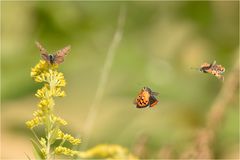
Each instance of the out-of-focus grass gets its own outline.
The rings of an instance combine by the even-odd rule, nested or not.
[[[103,99],[99,107],[99,111],[94,127],[92,136],[89,142],[89,147],[99,143],[117,143],[131,148],[142,133],[150,137],[147,145],[150,153],[150,157],[154,157],[162,146],[171,145],[180,153],[190,142],[195,135],[198,129],[204,125],[206,115],[213,100],[217,96],[222,84],[213,76],[200,73],[190,69],[190,67],[198,67],[201,63],[215,60],[226,67],[226,77],[232,64],[234,53],[238,47],[239,33],[238,15],[239,9],[238,2],[127,2],[127,18],[123,38],[116,55]],[[67,96],[64,100],[58,99],[56,103],[56,112],[68,121],[73,133],[81,135],[84,123],[96,89],[103,64],[106,57],[106,53],[115,31],[120,2],[28,2],[2,2],[2,23],[1,86],[3,137],[7,138],[2,144],[8,146],[9,150],[14,147],[14,138],[22,142],[29,154],[31,150],[23,126],[25,121],[31,117],[31,113],[35,108],[36,100],[33,96],[34,91],[39,88],[30,77],[30,69],[40,58],[38,50],[33,42],[38,39],[51,52],[70,44],[73,48],[60,69],[65,75],[67,82],[66,92]],[[224,157],[226,152],[231,152],[228,145],[237,146],[239,139],[238,121],[239,115],[237,100],[232,103],[220,130],[213,149],[218,157]],[[143,86],[148,86],[159,93],[159,103],[155,108],[142,110],[136,109],[132,103],[136,95]],[[18,157],[24,157],[24,152],[13,149],[11,151],[3,150],[4,158]]]

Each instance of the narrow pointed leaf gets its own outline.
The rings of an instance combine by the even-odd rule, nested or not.
[[[34,148],[34,154],[37,160],[38,159],[44,159],[44,156],[42,152],[41,151],[41,150],[36,142],[32,139],[31,140],[32,144]]]
[[[49,139],[50,144],[53,144],[56,140],[58,133],[59,127],[54,128],[51,132],[52,132],[51,134],[50,141]]]
[[[25,154],[28,160],[32,160],[31,159],[25,152]]]

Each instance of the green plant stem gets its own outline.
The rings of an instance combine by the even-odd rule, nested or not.
[[[65,139],[63,140],[62,141],[59,146],[61,146],[65,143]]]
[[[51,152],[50,154],[51,150],[51,141],[50,143],[51,135],[51,131],[52,127],[51,122],[51,110],[53,106],[49,106],[50,110],[48,111],[46,119],[47,119],[46,130],[47,139],[46,154],[46,160],[50,160],[51,158]],[[50,90],[51,92],[54,87],[55,87],[52,83],[53,79],[51,75],[49,82]],[[47,97],[50,98],[51,98],[51,96]]]
[[[50,123],[50,114],[48,114],[47,117],[47,122],[46,127],[47,127],[46,131],[47,139],[46,154],[46,160],[50,160],[51,156],[50,151],[51,147],[50,149],[51,145],[50,147],[51,144],[50,143],[51,134],[50,133],[51,127],[49,123]]]

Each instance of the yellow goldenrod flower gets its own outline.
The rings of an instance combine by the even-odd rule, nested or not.
[[[52,93],[52,96],[59,97],[64,97],[65,96],[65,92],[61,90],[61,88],[60,87],[56,87],[53,91],[52,89],[51,95]]]
[[[46,158],[47,157],[46,148],[41,148],[41,151],[44,158]]]
[[[69,134],[64,134],[59,128],[58,135],[57,139],[62,139],[70,142],[71,144],[76,145],[80,144],[81,142],[81,140],[76,138],[75,138]]]
[[[53,122],[55,122],[62,125],[67,125],[67,122],[63,119],[59,117],[52,115]]]
[[[50,89],[48,84],[45,84],[44,87],[43,87],[40,89],[38,89],[36,94],[35,95],[36,97],[41,98],[49,98],[50,97],[50,93],[48,93]]]
[[[47,82],[50,86],[51,88],[58,87],[64,87],[66,84],[63,74],[60,72],[55,71],[55,70],[50,69],[47,71],[45,71],[40,74],[36,76],[35,77],[35,81],[40,82]]]
[[[33,116],[36,117],[42,117],[44,113],[43,112],[42,110],[36,110],[38,111],[34,111]]]
[[[65,92],[62,89],[66,84],[63,73],[57,71],[58,65],[54,64],[50,64],[45,61],[41,60],[31,71],[31,77],[37,82],[41,82],[45,85],[40,89],[37,90],[36,97],[40,99],[38,106],[38,110],[33,113],[34,118],[26,122],[27,127],[31,129],[33,133],[36,138],[37,142],[33,141],[34,147],[39,157],[48,160],[52,159],[55,154],[62,154],[68,156],[77,156],[80,158],[94,158],[117,159],[138,159],[130,153],[127,149],[122,147],[118,145],[109,145],[103,144],[95,147],[86,151],[81,152],[72,150],[66,147],[63,147],[64,142],[67,141],[73,145],[77,145],[81,143],[81,140],[72,136],[72,135],[64,133],[60,130],[60,126],[67,125],[67,122],[63,119],[54,115],[53,112],[53,108],[55,104],[54,97],[61,97],[65,96]],[[38,138],[37,134],[34,132],[33,128],[39,125],[43,125],[45,127],[46,137]],[[61,139],[62,141],[57,147],[55,143],[57,139]]]
[[[53,108],[55,104],[54,97],[61,97],[65,96],[65,92],[62,89],[66,84],[63,73],[57,71],[58,65],[54,63],[52,64],[40,59],[40,62],[36,66],[31,69],[31,76],[36,82],[40,83],[44,83],[44,86],[40,89],[37,90],[36,97],[40,99],[38,106],[38,110],[33,113],[34,118],[26,122],[27,127],[31,129],[33,133],[36,138],[37,142],[32,141],[34,147],[39,157],[49,160],[53,158],[54,154],[62,154],[66,155],[73,156],[78,154],[78,152],[62,146],[61,145],[66,141],[70,142],[72,145],[76,145],[80,143],[80,139],[75,138],[69,134],[63,133],[59,128],[63,125],[67,125],[67,122],[63,119],[54,115],[53,112]],[[39,138],[33,129],[33,128],[41,124],[45,127],[45,132],[46,137]],[[59,146],[53,145],[57,139],[62,139],[62,143]]]
[[[68,156],[77,156],[78,155],[78,151],[75,151],[65,147],[59,146],[55,148],[55,153],[58,154],[62,154]]]
[[[48,63],[47,65],[46,61],[40,60],[40,61],[35,67],[31,69],[31,77],[36,77],[37,76],[48,69]]]
[[[79,152],[78,155],[79,157],[84,158],[99,158],[116,159],[137,159],[136,157],[129,153],[129,151],[127,149],[122,147],[118,145],[114,145],[100,144],[102,145],[98,145],[93,148],[88,150],[84,152]]]
[[[44,147],[46,147],[46,139],[41,137],[40,142],[40,144]]]
[[[52,109],[53,105],[54,107],[54,102],[52,98],[48,98],[50,99],[43,99],[39,102],[38,106],[40,110],[41,109],[43,112],[49,110],[47,109]]]
[[[39,125],[43,124],[43,121],[44,117],[35,117],[35,118],[26,122],[27,127],[31,129]]]
[[[40,61],[35,67],[31,69],[31,77],[35,78],[36,77],[46,71],[48,71],[49,68],[53,69],[57,69],[58,67],[58,65],[57,64],[49,65],[46,61],[42,60],[40,60]]]

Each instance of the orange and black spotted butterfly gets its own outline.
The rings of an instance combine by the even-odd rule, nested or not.
[[[150,107],[154,107],[158,102],[158,100],[154,97],[158,95],[158,93],[157,92],[153,92],[150,88],[146,87],[143,87],[143,88],[138,95],[134,102],[135,105],[136,103],[136,107],[139,108],[144,108],[150,106]]]
[[[225,68],[223,66],[219,65],[216,64],[216,61],[214,61],[214,62],[210,64],[206,63],[202,64],[200,68],[200,71],[204,73],[209,73],[215,76],[219,79],[223,81],[224,80],[224,76],[222,75],[225,71]]]
[[[57,51],[57,52],[53,54],[49,54],[45,48],[43,48],[43,46],[38,42],[36,42],[36,44],[40,51],[41,55],[42,58],[46,61],[51,64],[61,64],[64,60],[64,58],[67,54],[71,48],[72,47],[68,46],[62,49]]]

